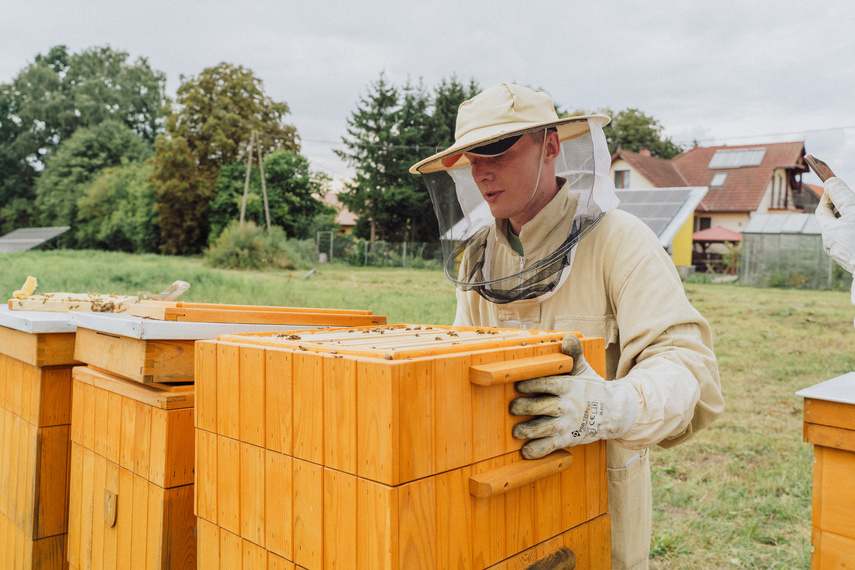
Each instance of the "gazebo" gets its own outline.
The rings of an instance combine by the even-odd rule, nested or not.
[[[693,264],[697,270],[709,273],[723,272],[733,273],[736,267],[732,260],[727,266],[724,262],[722,253],[709,252],[708,248],[714,244],[739,244],[742,240],[742,233],[718,226],[692,233],[693,244],[700,245],[700,251],[694,251]]]

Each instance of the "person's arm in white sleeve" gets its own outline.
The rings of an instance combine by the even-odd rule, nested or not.
[[[826,180],[824,184],[824,194],[815,213],[822,235],[824,247],[829,256],[850,273],[855,274],[855,193],[849,188],[847,184],[837,177],[833,177]],[[855,281],[853,283],[851,300],[855,305]]]

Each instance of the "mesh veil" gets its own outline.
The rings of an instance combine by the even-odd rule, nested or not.
[[[492,262],[497,240],[497,225],[472,176],[470,167],[466,166],[423,173],[438,219],[444,259],[444,269],[447,279],[463,290],[474,290],[491,302],[500,304],[529,299],[543,299],[552,294],[569,274],[575,246],[607,212],[617,207],[618,201],[609,175],[610,157],[600,119],[588,117],[588,132],[561,142],[561,151],[556,162],[556,175],[566,180],[569,192],[578,195],[576,210],[567,236],[551,253],[536,260],[525,260],[525,264],[516,271],[499,274]]]

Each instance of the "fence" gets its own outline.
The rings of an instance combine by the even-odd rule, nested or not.
[[[376,240],[372,246],[367,240],[350,236],[337,236],[328,230],[316,233],[316,251],[320,263],[337,262],[360,266],[427,268],[441,269],[442,263],[442,251],[440,242],[392,242]]]

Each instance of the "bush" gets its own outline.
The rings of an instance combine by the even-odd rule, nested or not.
[[[306,261],[301,257],[299,249],[294,243],[287,240],[284,229],[274,226],[268,232],[251,222],[241,223],[234,221],[211,243],[205,252],[206,263],[213,267],[235,269],[252,269],[291,270],[306,266]]]

